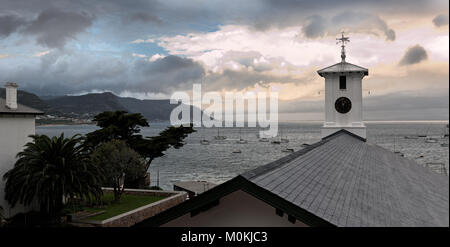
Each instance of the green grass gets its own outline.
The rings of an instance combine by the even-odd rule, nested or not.
[[[104,213],[97,215],[86,218],[89,220],[101,221],[112,217],[132,210],[160,200],[167,197],[159,196],[133,195],[131,194],[122,194],[120,202],[116,203],[113,202],[114,198],[113,193],[104,193],[103,198],[102,196],[102,201],[108,204],[108,205],[102,208],[84,207],[83,209],[89,212],[93,212],[105,211]]]

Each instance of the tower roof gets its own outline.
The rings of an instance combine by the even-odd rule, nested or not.
[[[343,61],[342,62],[332,65],[317,71],[318,74],[323,77],[324,74],[330,73],[334,73],[353,72],[360,72],[364,73],[364,75],[368,76],[368,69],[363,67],[359,66]]]

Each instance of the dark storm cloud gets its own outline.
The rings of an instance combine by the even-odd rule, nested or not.
[[[325,34],[326,28],[326,20],[322,17],[318,15],[313,15],[315,16],[308,17],[302,31],[303,31],[304,35],[309,38],[314,38],[323,37]]]
[[[77,34],[85,30],[92,25],[93,20],[93,16],[84,12],[76,13],[78,12],[68,12],[53,8],[42,11],[36,19],[30,23],[28,27],[23,32],[27,34],[36,36],[37,43],[44,45],[50,48],[62,48],[69,39],[74,39]]]
[[[361,26],[345,20],[339,27],[349,29],[354,32],[381,33],[389,40],[395,40],[395,32],[377,15],[409,15],[422,16],[437,12],[449,7],[447,1],[432,0],[430,1],[412,0],[381,1],[365,0],[360,1],[346,0],[339,1],[329,0],[301,1],[291,0],[269,0],[251,1],[231,0],[226,3],[216,0],[206,1],[201,4],[190,4],[180,1],[136,0],[132,1],[114,0],[83,0],[79,1],[63,0],[2,0],[0,13],[17,13],[20,19],[32,19],[40,13],[49,9],[58,9],[66,11],[67,19],[60,15],[58,30],[42,32],[49,30],[45,24],[35,26],[29,31],[35,34],[38,43],[51,47],[61,47],[70,39],[76,38],[77,33],[81,32],[92,24],[92,16],[103,23],[99,36],[107,41],[119,43],[137,39],[150,34],[186,33],[196,31],[208,31],[227,24],[248,25],[263,31],[269,28],[282,28],[292,26],[305,25],[305,36],[312,38],[339,32],[330,27],[334,24],[332,18],[350,10],[356,13],[362,12],[368,14],[352,18]],[[17,23],[10,28],[3,32],[9,34],[17,29]],[[307,16],[316,16],[308,19]],[[90,13],[85,15],[81,13]]]
[[[445,26],[449,24],[449,16],[444,14],[439,14],[441,15],[436,16],[432,21],[435,26],[438,27]]]
[[[415,45],[415,46],[408,48],[405,53],[401,60],[400,59],[399,65],[410,65],[419,63],[422,61],[427,59],[428,57],[426,50],[423,47],[419,45]]]
[[[192,59],[170,55],[152,62],[142,59],[136,61],[133,68],[134,73],[138,76],[137,83],[130,84],[130,86],[140,90],[145,90],[153,92],[163,92],[167,93],[183,84],[195,82],[199,83],[199,80],[204,76],[205,71],[202,65],[192,60]]]
[[[162,24],[163,22],[159,17],[150,13],[144,12],[137,12],[124,17],[124,22],[127,23],[135,22],[152,23]]]
[[[23,89],[31,91],[40,95],[53,95],[70,94],[84,92],[88,92],[94,90],[106,90],[114,92],[118,94],[126,90],[134,92],[140,92],[169,93],[173,90],[182,87],[184,83],[191,85],[193,81],[199,82],[204,74],[204,69],[200,64],[190,59],[174,56],[170,56],[151,62],[145,59],[135,59],[128,57],[119,57],[115,58],[107,57],[99,57],[94,54],[87,54],[89,53],[62,56],[59,54],[51,54],[42,57],[39,66],[26,66],[12,74],[5,68],[0,67],[0,71],[8,80],[18,82]]]
[[[26,23],[25,19],[15,14],[0,14],[0,38],[9,36],[9,35],[17,30]]]
[[[335,35],[341,31],[368,33],[377,35],[377,32],[381,32],[385,36],[386,40],[393,41],[395,40],[395,31],[388,27],[387,23],[384,20],[377,16],[372,14],[359,12],[350,12],[346,11],[334,16],[330,20],[318,15],[314,15],[307,18],[303,23],[303,27],[302,31],[305,36],[309,38],[318,38],[327,35]]]
[[[207,75],[205,79],[208,85],[208,90],[219,90],[223,89],[232,90],[234,89],[241,90],[258,84],[263,87],[267,87],[268,83],[273,82],[288,83],[290,82],[295,83],[299,82],[299,78],[294,78],[290,76],[285,76],[269,75],[257,71],[235,70],[227,69],[220,73],[214,73],[212,72]]]

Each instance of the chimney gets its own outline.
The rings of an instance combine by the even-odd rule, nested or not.
[[[17,109],[17,91],[18,85],[15,83],[11,82],[7,82],[5,86],[6,90],[6,107],[10,109]]]

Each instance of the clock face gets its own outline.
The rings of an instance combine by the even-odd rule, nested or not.
[[[345,97],[341,97],[337,99],[335,103],[335,107],[336,111],[342,114],[348,113],[351,109],[352,105],[350,99],[349,99]]]

